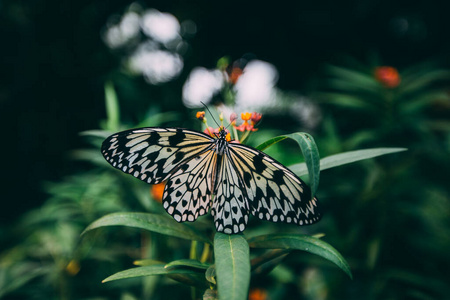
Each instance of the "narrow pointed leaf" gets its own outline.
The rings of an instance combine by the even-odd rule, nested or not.
[[[105,84],[105,98],[106,110],[107,114],[106,129],[110,131],[116,131],[119,129],[120,125],[120,113],[118,101],[117,96],[112,83],[110,82],[109,82]]]
[[[256,147],[257,150],[263,151],[269,147],[281,141],[286,139],[288,137],[286,136],[279,136],[268,140],[261,144]]]
[[[209,268],[209,264],[200,262],[200,261],[192,259],[179,259],[181,260],[176,260],[166,264],[165,267],[167,268],[180,267],[191,268],[205,271],[205,270]]]
[[[301,250],[321,256],[334,263],[339,267],[352,279],[352,274],[349,265],[339,252],[333,247],[327,243],[317,238],[305,235],[279,234],[272,234],[270,235],[257,236],[248,240],[250,247],[255,248],[289,249]]]
[[[292,249],[272,249],[264,254],[255,258],[251,260],[252,273],[253,275],[258,274],[258,275],[270,273],[274,268],[278,266],[287,255],[293,251]]]
[[[323,171],[323,170],[355,162],[379,156],[399,152],[408,150],[405,148],[371,148],[373,149],[368,149],[352,151],[337,154],[325,157],[320,160],[320,170]],[[293,172],[300,176],[304,175],[308,173],[307,167],[305,163],[299,163],[301,164],[296,164],[289,167]]]
[[[100,227],[111,226],[125,226],[143,229],[171,236],[187,239],[200,241],[208,243],[211,243],[207,237],[199,233],[190,227],[182,223],[178,223],[174,220],[166,216],[157,214],[145,213],[133,213],[127,212],[125,213],[115,213],[107,215],[93,222],[86,228],[82,234],[86,233],[86,232]]]
[[[309,177],[309,182],[311,190],[311,197],[315,195],[319,184],[320,169],[319,164],[320,159],[318,150],[314,140],[311,135],[306,133],[298,132],[295,133],[279,136],[271,139],[257,146],[256,148],[261,151],[275,144],[288,138],[295,140],[299,145],[305,160],[305,166],[307,166]]]
[[[273,249],[251,260],[251,266],[252,270],[257,268],[262,265],[270,261],[278,258],[282,256],[284,257],[285,256],[291,252],[293,250],[287,249]]]
[[[216,272],[216,278],[218,286],[218,291],[220,299],[235,300],[243,300],[247,299],[250,279],[250,268],[249,247],[247,242],[242,235],[229,235],[217,232],[214,239],[214,252]]]
[[[306,133],[296,133],[285,135],[294,140],[298,143],[303,154],[308,171],[309,177],[309,182],[311,190],[311,198],[315,195],[319,184],[320,168],[320,158],[318,150],[314,140],[312,136]]]
[[[120,279],[131,278],[146,276],[160,275],[177,274],[186,274],[195,273],[194,271],[186,269],[167,269],[162,265],[153,265],[149,266],[139,267],[125,270],[114,274],[108,277],[101,282],[106,282]]]

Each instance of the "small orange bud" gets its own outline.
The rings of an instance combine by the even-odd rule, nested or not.
[[[386,87],[389,88],[394,88],[398,86],[400,84],[401,80],[400,76],[397,69],[389,66],[380,66],[382,67],[377,67],[374,72],[374,75],[377,81],[378,81]]]
[[[242,120],[246,121],[250,120],[252,114],[247,112],[243,113],[241,113],[241,116]]]
[[[165,186],[165,182],[163,182],[161,183],[152,185],[151,190],[151,194],[154,200],[160,203],[162,202],[163,194]]]
[[[205,112],[203,111],[198,111],[196,114],[196,118],[202,121],[203,121],[203,120],[205,116]]]
[[[249,295],[248,299],[251,300],[264,300],[268,299],[268,295],[267,291],[261,288],[252,288],[249,293]]]

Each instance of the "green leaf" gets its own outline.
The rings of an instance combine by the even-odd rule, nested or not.
[[[118,131],[120,126],[120,111],[117,96],[113,86],[112,82],[107,82],[105,85],[105,101],[107,118],[106,125],[106,129],[110,131]]]
[[[314,140],[311,135],[305,133],[301,133],[296,133],[285,135],[294,140],[299,144],[305,160],[306,165],[308,170],[309,178],[309,182],[311,190],[311,199],[315,194],[319,185],[320,169],[320,158],[318,150]]]
[[[190,227],[182,223],[178,223],[174,220],[164,215],[145,213],[134,213],[127,212],[123,213],[115,213],[107,215],[91,223],[84,231],[82,235],[89,231],[100,227],[111,226],[125,226],[138,228],[160,233],[166,235],[192,240],[200,241],[211,244],[211,241],[206,236],[202,235]]]
[[[353,83],[356,85],[365,86],[366,88],[370,88],[374,89],[378,87],[377,83],[372,75],[364,72],[356,71],[352,69],[330,65],[326,66],[327,72],[337,77]]]
[[[145,266],[156,265],[165,264],[161,261],[152,259],[145,259],[141,260],[137,260],[133,262],[134,265],[139,266]]]
[[[405,148],[373,148],[361,150],[351,151],[328,156],[320,160],[320,170],[323,171],[323,170],[351,163],[358,161],[367,159],[383,155],[399,152],[408,150]],[[293,172],[300,176],[307,174],[307,167],[305,163],[299,163],[301,164],[296,164],[289,167]]]
[[[269,147],[281,141],[286,139],[288,137],[286,136],[279,136],[268,140],[261,144],[256,147],[257,150],[263,151]]]
[[[218,291],[220,299],[235,300],[243,300],[247,299],[250,279],[250,268],[249,247],[247,242],[242,235],[229,235],[217,232],[214,239],[214,252],[216,271],[216,278],[218,286]]]
[[[275,249],[267,252],[257,257],[256,257],[251,260],[251,269],[255,269],[268,262],[272,260],[277,259],[280,257],[284,257],[290,253],[292,251],[289,249]]]
[[[288,138],[295,140],[299,145],[305,160],[309,175],[309,182],[311,190],[311,199],[315,194],[319,184],[320,171],[319,164],[319,153],[313,137],[307,133],[299,132],[280,136],[270,139],[255,148],[261,151],[279,142]]]
[[[216,284],[216,272],[215,265],[212,265],[206,270],[205,275],[206,280],[214,284]]]
[[[197,269],[202,270],[204,271],[208,269],[210,265],[206,263],[203,263],[197,260],[191,259],[179,259],[181,260],[176,260],[169,263],[165,265],[166,268],[181,267]]]
[[[403,78],[403,81],[399,88],[399,94],[401,95],[409,93],[417,92],[422,89],[426,88],[435,82],[440,81],[446,80],[450,79],[450,70],[435,70],[428,72],[425,75],[421,72],[417,73],[416,77],[410,76],[412,77],[410,80]]]
[[[186,274],[184,273],[180,273],[176,272],[169,274],[167,274],[168,277],[181,283],[196,287],[205,288],[209,286],[208,282],[206,281],[204,271],[202,272],[198,272],[191,270],[191,272]],[[170,271],[183,270],[190,270],[188,269],[182,268],[178,268],[176,269],[170,269]]]
[[[339,252],[329,244],[317,238],[305,235],[281,234],[273,234],[269,235],[266,235],[254,237],[248,240],[250,247],[255,248],[289,249],[301,250],[318,255],[334,263],[339,267],[352,279],[352,276],[350,268],[348,264]]]
[[[191,270],[185,269],[167,269],[162,265],[153,265],[149,266],[139,267],[125,270],[114,274],[108,277],[102,281],[103,283],[115,280],[122,279],[139,277],[148,276],[158,275],[181,274],[192,274],[197,272]]]
[[[251,260],[251,267],[253,275],[258,274],[258,275],[270,273],[274,268],[278,266],[287,255],[293,251],[292,249],[273,249]]]

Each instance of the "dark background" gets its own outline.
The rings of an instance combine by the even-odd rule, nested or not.
[[[129,1],[11,1],[0,1],[0,29],[2,40],[0,48],[0,110],[3,132],[1,152],[3,194],[0,222],[6,225],[26,210],[41,205],[46,197],[41,187],[42,181],[55,181],[84,167],[67,159],[67,151],[80,147],[79,131],[98,128],[98,120],[105,117],[103,88],[104,82],[118,66],[119,61],[102,42],[99,34],[112,14],[122,14]],[[239,1],[162,1],[141,2],[143,6],[174,14],[181,21],[189,19],[197,23],[197,35],[190,41],[192,52],[178,81],[182,83],[193,66],[214,67],[218,58],[227,55],[235,59],[250,51],[259,59],[271,62],[277,67],[280,75],[278,86],[283,89],[300,90],[311,77],[315,76],[323,63],[338,62],[342,53],[364,61],[373,50],[379,53],[385,63],[399,67],[435,57],[445,57],[450,51],[448,12],[446,1],[355,1],[300,1],[243,3]],[[399,27],[398,18],[407,18],[409,27],[403,30]]]

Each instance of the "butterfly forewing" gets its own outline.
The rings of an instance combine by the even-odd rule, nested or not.
[[[143,129],[129,130],[117,133],[111,136],[104,141],[102,145],[102,153],[105,158],[111,165],[148,183],[155,184],[167,180],[171,173],[181,165],[204,151],[215,140],[199,132],[176,128],[141,128]]]
[[[251,214],[259,218],[275,222],[295,223],[301,225],[314,223],[320,220],[321,214],[318,202],[316,198],[311,199],[310,189],[301,179],[277,161],[265,154],[257,150],[244,145],[231,143],[229,154],[235,168],[243,182],[242,188],[246,190]]]

